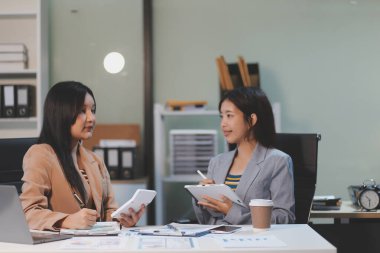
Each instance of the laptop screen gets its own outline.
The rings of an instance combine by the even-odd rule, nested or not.
[[[72,236],[63,235],[57,234],[46,234],[46,237],[44,237],[40,234],[35,242],[33,238],[28,226],[21,204],[17,191],[15,186],[7,185],[0,185],[0,198],[1,202],[0,209],[0,242],[6,242],[28,244],[34,244],[65,239],[72,237]]]

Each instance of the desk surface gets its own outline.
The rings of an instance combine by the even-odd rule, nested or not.
[[[341,209],[340,210],[320,211],[311,210],[310,217],[311,218],[380,218],[380,210],[374,211],[362,211],[357,207],[353,205],[351,201],[342,201]]]
[[[190,250],[192,252],[263,252],[267,253],[274,252],[303,252],[324,253],[336,253],[336,248],[327,241],[311,228],[307,225],[301,224],[297,224],[293,225],[273,225],[270,231],[258,233],[253,233],[251,226],[244,226],[243,230],[232,234],[238,237],[254,235],[260,236],[273,235],[287,245],[283,247],[271,248],[223,248],[217,241],[210,237],[206,236],[196,238],[200,247],[198,248]],[[62,246],[67,240],[55,242],[36,245],[26,245],[10,243],[0,243],[0,252],[22,253],[37,252],[68,252],[72,253],[83,252],[88,252],[88,250],[72,250],[62,249]],[[126,236],[121,239],[126,241],[125,242],[126,247],[122,249],[112,249],[104,251],[97,249],[91,252],[141,252],[166,252],[170,251],[172,253],[189,251],[185,249],[164,249],[137,249],[138,241],[141,236]]]

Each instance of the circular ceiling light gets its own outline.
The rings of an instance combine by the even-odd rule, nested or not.
[[[103,64],[106,71],[112,74],[114,74],[118,73],[124,68],[125,62],[123,55],[117,52],[111,52],[107,54],[104,59]]]

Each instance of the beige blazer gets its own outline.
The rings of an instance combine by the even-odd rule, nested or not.
[[[36,144],[31,147],[24,156],[23,163],[23,171],[24,169],[22,192],[20,196],[21,201],[30,229],[45,230],[56,230],[55,223],[72,214],[80,210],[80,204],[75,198],[72,189],[66,179],[57,156],[51,146],[47,144]],[[97,211],[102,220],[111,220],[110,214],[118,207],[115,200],[108,171],[102,159],[87,149],[80,145],[78,163],[81,168],[85,169],[88,177],[89,185],[81,174],[81,176],[87,191],[87,195],[92,196]],[[87,203],[88,199],[83,202]]]

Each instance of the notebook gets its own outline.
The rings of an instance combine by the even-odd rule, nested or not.
[[[201,185],[197,184],[199,185],[185,185],[184,187],[195,199],[199,201],[203,199],[202,196],[205,195],[218,200],[221,200],[221,196],[223,195],[225,196],[235,203],[244,207],[248,207],[247,206],[232,189],[228,186],[224,184],[213,184]]]
[[[71,235],[67,235],[55,234],[40,232],[30,232],[18,195],[16,187],[12,185],[0,185],[0,198],[1,202],[0,207],[0,242],[5,242],[27,244],[36,244],[60,240],[67,239],[72,237]]]

